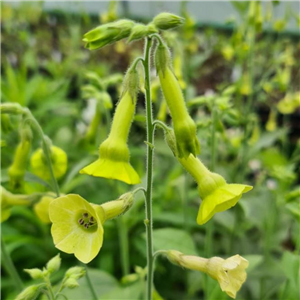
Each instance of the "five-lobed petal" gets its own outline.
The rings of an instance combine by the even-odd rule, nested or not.
[[[223,186],[219,187],[210,194],[204,198],[200,206],[197,218],[197,223],[200,225],[204,224],[212,218],[215,213],[221,212],[226,210],[236,205],[236,204],[241,197],[243,193],[245,193],[251,190],[252,186],[245,185],[241,184],[224,184]]]
[[[101,218],[93,206],[80,196],[75,194],[68,194],[70,195],[63,196],[53,200],[49,207],[49,216],[52,223],[51,232],[54,241],[55,247],[62,251],[70,254],[74,253],[75,257],[83,263],[87,263],[94,259],[101,249],[103,242],[103,236],[104,232],[102,224]]]

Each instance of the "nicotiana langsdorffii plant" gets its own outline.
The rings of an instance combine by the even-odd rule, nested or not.
[[[118,180],[133,186],[141,182],[140,176],[130,163],[130,155],[127,140],[135,113],[140,82],[138,69],[139,64],[143,66],[146,115],[147,146],[146,169],[146,187],[140,186],[122,195],[118,199],[98,205],[89,202],[80,195],[74,194],[60,195],[56,179],[65,171],[61,166],[66,163],[64,154],[59,152],[44,136],[41,129],[29,111],[14,105],[2,106],[2,112],[24,115],[24,125],[34,125],[43,137],[43,147],[32,158],[32,167],[41,170],[43,166],[49,164],[49,169],[39,176],[51,179],[57,197],[50,197],[43,202],[49,211],[49,220],[52,224],[51,231],[55,247],[66,253],[73,254],[80,261],[86,264],[92,261],[99,254],[104,241],[104,228],[105,222],[126,213],[134,203],[134,194],[142,190],[145,198],[145,216],[147,259],[147,270],[145,298],[148,300],[152,299],[153,288],[154,262],[158,255],[165,255],[170,262],[181,267],[204,272],[217,281],[223,291],[233,298],[246,280],[247,260],[237,254],[225,260],[219,257],[205,258],[194,256],[171,249],[160,249],[154,253],[152,229],[153,231],[152,202],[153,160],[155,151],[154,134],[157,127],[164,131],[167,144],[180,164],[195,179],[202,202],[197,217],[197,224],[202,225],[209,221],[216,213],[224,211],[236,205],[241,196],[253,188],[248,185],[227,183],[222,176],[214,172],[214,166],[209,170],[197,156],[200,152],[200,144],[197,136],[196,125],[187,109],[180,85],[173,71],[170,51],[161,36],[159,31],[173,29],[183,24],[184,19],[170,13],[160,13],[147,25],[137,23],[131,20],[124,19],[102,25],[86,33],[83,38],[87,49],[96,50],[125,38],[130,42],[145,39],[144,56],[136,58],[128,69],[123,81],[123,88],[114,115],[108,137],[100,145],[98,159],[80,170],[81,174]],[[172,127],[159,120],[153,120],[151,95],[150,68],[152,63],[151,55],[154,51],[154,63],[162,91],[172,118]],[[31,138],[29,129],[22,134],[21,142],[26,146],[21,146],[20,151],[28,151],[28,144]],[[22,160],[17,167],[12,167],[10,171],[22,169]],[[18,181],[24,174],[16,173],[15,177]],[[91,288],[96,300],[95,288]],[[55,299],[55,295],[49,294],[51,299]]]

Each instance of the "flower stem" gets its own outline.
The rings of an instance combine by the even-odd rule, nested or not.
[[[121,250],[121,254],[122,270],[123,276],[125,276],[129,274],[129,264],[130,266],[129,259],[129,253],[128,234],[128,228],[126,222],[123,218],[124,217],[117,218],[117,222],[119,237],[120,246]]]
[[[47,140],[47,136],[45,136],[43,131],[41,127],[38,122],[29,110],[30,109],[24,108],[24,113],[26,114],[27,118],[24,122],[29,121],[32,123],[39,134],[42,140],[43,149],[49,169],[50,174],[52,182],[52,187],[54,190],[58,198],[60,195],[60,193],[58,184],[54,175],[51,159],[51,152],[48,141]]]
[[[146,40],[144,58],[143,64],[144,68],[145,76],[146,103],[146,112],[147,134],[147,170],[146,203],[146,212],[145,210],[146,217],[145,222],[146,230],[147,252],[147,281],[146,300],[152,300],[153,271],[153,245],[152,228],[153,224],[152,215],[152,196],[153,166],[153,162],[154,148],[150,146],[153,145],[154,135],[154,131],[152,109],[150,87],[150,53],[152,42],[151,38],[148,37]]]
[[[18,273],[8,252],[2,236],[1,237],[1,248],[2,262],[8,273],[9,273],[13,280],[16,288],[19,292],[21,292],[23,288],[23,284],[21,278],[20,278]]]
[[[214,172],[215,168],[216,160],[216,130],[217,112],[216,110],[215,103],[213,103],[212,112],[211,136],[211,168],[210,166],[211,172]],[[208,259],[211,256],[212,252],[213,244],[213,238],[214,226],[213,219],[207,223],[206,229],[205,244],[205,254]],[[210,280],[206,274],[205,279],[206,295],[206,299],[210,298],[209,297],[210,291],[210,283],[209,285]]]
[[[90,278],[89,275],[87,266],[85,264],[86,277],[85,275],[88,285],[88,286],[92,295],[93,300],[97,300],[98,299],[97,295],[93,286]]]

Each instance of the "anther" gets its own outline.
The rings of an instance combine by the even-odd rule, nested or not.
[[[83,213],[83,217],[86,218],[88,217],[88,213]]]
[[[92,215],[90,218],[90,222],[94,223],[92,222],[94,222],[94,217]]]
[[[86,223],[84,226],[87,230],[89,228],[89,224]]]
[[[80,226],[81,225],[85,224],[84,223],[84,220],[83,219],[79,219]]]

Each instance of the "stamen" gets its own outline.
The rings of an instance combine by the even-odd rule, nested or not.
[[[84,226],[87,230],[89,228],[89,224],[86,223]]]
[[[83,213],[83,217],[86,218],[89,216],[88,213]]]
[[[85,224],[84,223],[84,220],[83,219],[79,219],[80,226],[81,225]]]
[[[90,222],[94,223],[92,222],[94,222],[94,217],[92,215],[90,218]]]

